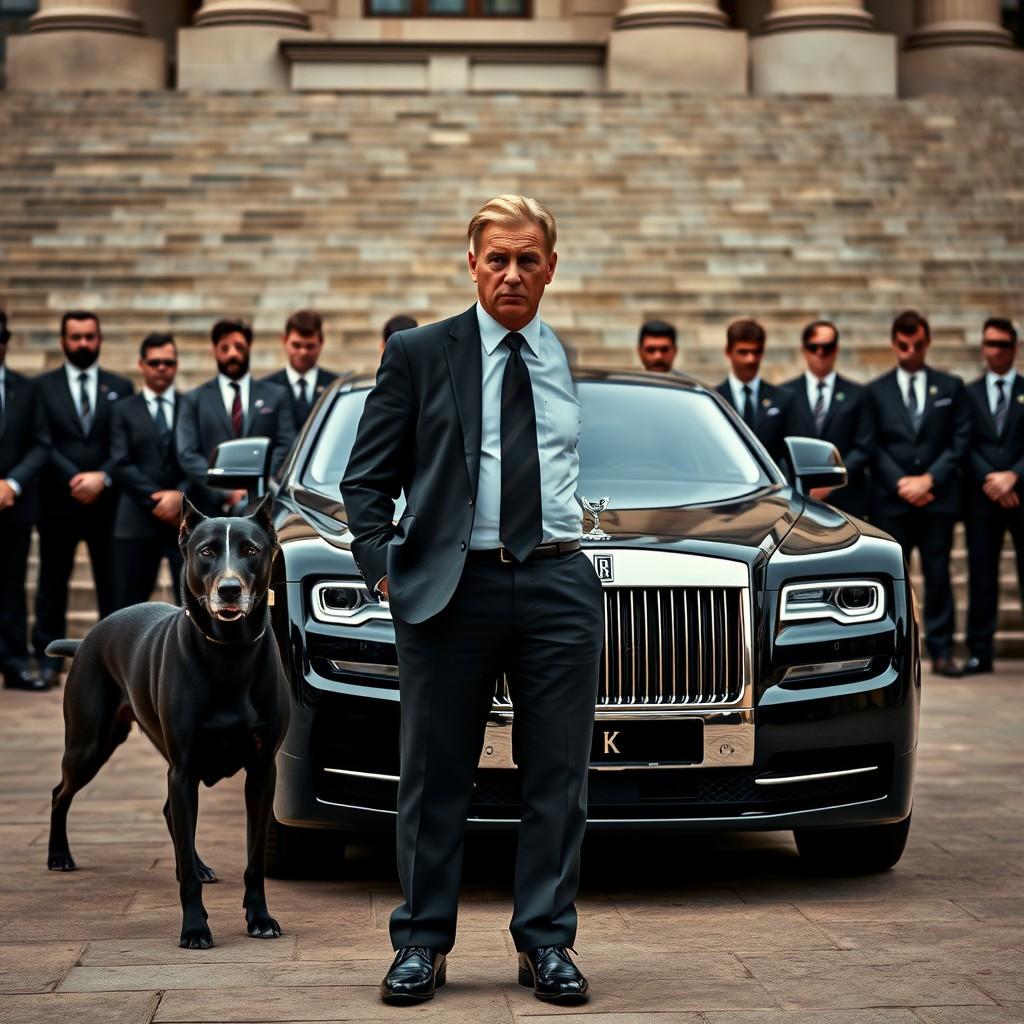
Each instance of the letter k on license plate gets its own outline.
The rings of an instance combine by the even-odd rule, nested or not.
[[[590,764],[598,767],[649,765],[700,764],[703,760],[703,721],[696,718],[665,720],[646,720],[634,718],[621,720],[599,719],[595,721]]]

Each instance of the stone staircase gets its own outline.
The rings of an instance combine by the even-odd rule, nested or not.
[[[680,327],[680,368],[708,382],[722,378],[724,326],[738,315],[756,315],[770,332],[765,377],[776,381],[799,371],[798,329],[811,318],[829,316],[843,328],[843,372],[864,380],[891,365],[887,333],[893,314],[910,305],[928,313],[933,326],[932,363],[970,377],[978,373],[980,325],[988,314],[1019,315],[1024,286],[1024,112],[1009,100],[932,97],[914,101],[645,96],[235,94],[0,94],[0,299],[14,334],[9,363],[30,373],[60,364],[56,325],[64,308],[93,307],[104,319],[104,366],[130,374],[142,335],[169,328],[179,339],[183,387],[210,376],[209,325],[222,314],[245,315],[255,326],[254,371],[268,372],[280,364],[279,333],[287,313],[303,305],[320,309],[327,322],[326,364],[340,370],[375,366],[379,325],[399,310],[424,321],[462,310],[473,298],[464,265],[463,225],[484,198],[501,191],[523,191],[546,200],[560,221],[559,270],[543,306],[545,317],[590,365],[634,366],[635,329],[645,317],[668,317]],[[79,568],[73,606],[86,624],[91,584]],[[1007,604],[1007,629],[1021,630],[1020,608]]]

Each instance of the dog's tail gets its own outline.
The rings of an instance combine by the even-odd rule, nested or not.
[[[80,639],[62,639],[53,641],[47,645],[45,652],[47,656],[56,657],[73,657],[76,653],[82,642]]]

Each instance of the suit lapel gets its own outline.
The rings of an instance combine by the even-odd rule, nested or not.
[[[479,327],[474,306],[456,319],[450,330],[450,336],[444,347],[456,406],[463,434],[466,464],[472,490],[476,492],[479,473],[482,427],[482,363]]]
[[[1019,418],[1024,407],[1024,378],[1019,371],[1015,377],[1009,398],[1009,405],[1004,423],[1004,429],[1002,435],[996,435],[1001,438],[1008,436],[1011,426],[1011,422]],[[984,393],[987,407],[987,388]]]
[[[204,385],[212,393],[207,403],[215,412],[228,438],[234,437],[230,416],[227,412],[221,390],[219,377],[215,377]],[[251,398],[252,385],[250,385],[250,396]]]
[[[938,393],[938,387],[933,380],[933,372],[930,368],[926,368],[925,373],[925,395],[923,412],[919,422],[919,432],[924,426],[933,408],[936,399],[941,397]],[[933,388],[935,392],[933,395]]]
[[[901,392],[897,374],[894,369],[889,375],[887,385],[890,392],[890,399],[900,411],[899,420],[904,426],[907,434],[912,440],[916,440],[916,434],[906,402],[906,395]]]
[[[732,391],[728,381],[728,380],[717,386],[715,390],[718,392],[735,411],[739,412],[733,401]]]
[[[793,399],[796,403],[799,411],[807,426],[811,428],[811,436],[818,436],[814,419],[813,409],[808,399],[806,378],[802,376],[794,382],[794,386],[790,389],[793,394]]]
[[[990,406],[986,379],[984,376],[968,385],[968,393],[972,401],[976,403],[980,409],[982,421],[993,439],[998,441],[999,435],[992,410]],[[1009,397],[1012,405],[1013,398],[1011,393]],[[1007,421],[1008,423],[1010,410],[1008,410]]]
[[[58,388],[58,393],[69,421],[81,437],[85,437],[78,411],[77,397],[73,394],[66,372],[63,368],[59,371]]]

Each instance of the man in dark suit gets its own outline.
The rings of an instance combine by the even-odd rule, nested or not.
[[[864,389],[861,385],[837,374],[835,369],[839,348],[839,331],[833,323],[823,320],[807,324],[802,333],[802,351],[807,368],[805,373],[784,385],[792,394],[789,422],[789,432],[796,436],[818,437],[833,443],[840,452],[848,472],[848,485],[842,489],[813,488],[809,496],[828,503],[859,518],[867,518],[869,497],[867,471],[874,445],[874,417]]]
[[[289,392],[296,431],[301,430],[313,406],[327,385],[337,378],[337,374],[323,369],[318,366],[324,343],[322,319],[319,314],[311,310],[300,310],[289,317],[286,323],[282,340],[288,362],[285,368],[263,379],[284,388]]]
[[[966,466],[966,499],[965,518],[969,566],[969,604],[967,630],[968,660],[963,667],[966,675],[992,672],[999,589],[999,564],[1004,536],[1009,532],[1016,551],[1019,590],[1024,603],[1024,507],[1021,500],[1024,489],[1024,381],[1014,367],[1018,346],[1018,333],[1011,320],[991,317],[984,323],[982,347],[987,373],[967,387],[971,422],[971,438]]]
[[[959,378],[924,365],[931,337],[927,320],[915,311],[906,311],[894,320],[890,334],[898,367],[867,385],[877,430],[872,471],[873,485],[872,520],[901,544],[907,561],[915,545],[920,552],[925,584],[924,614],[927,645],[936,674],[958,677],[962,670],[952,656],[955,609],[949,566],[954,524],[961,513],[961,467],[969,444],[970,420],[965,387]]]
[[[46,690],[46,685],[30,662],[27,646],[27,620],[25,581],[32,526],[39,514],[38,476],[48,457],[48,430],[42,404],[37,398],[35,382],[8,369],[5,364],[10,335],[5,312],[0,311],[0,671],[3,675],[5,688],[35,690]]]
[[[141,342],[138,365],[144,383],[141,392],[115,404],[111,428],[112,474],[120,489],[114,531],[114,545],[119,575],[119,608],[150,600],[161,560],[167,558],[173,581],[175,598],[180,602],[180,577],[182,558],[178,543],[182,491],[188,485],[178,461],[173,435],[179,407],[173,386],[178,364],[175,340],[170,334],[151,334]]]
[[[638,336],[637,348],[638,356],[644,369],[649,372],[674,373],[673,366],[677,353],[677,332],[674,324],[661,320],[649,320],[641,325]]]
[[[539,302],[556,266],[554,219],[542,205],[524,196],[500,196],[486,204],[470,222],[468,263],[480,301],[458,317],[393,335],[385,349],[375,389],[369,394],[342,488],[355,556],[369,588],[390,600],[398,648],[402,718],[397,830],[398,864],[405,899],[391,916],[391,940],[398,953],[380,989],[386,1003],[429,999],[445,977],[445,957],[454,942],[465,823],[496,679],[506,673],[515,705],[514,733],[523,800],[510,930],[519,956],[519,979],[539,997],[564,1003],[584,1001],[588,985],[567,953],[575,937],[579,850],[586,823],[586,787],[603,632],[601,585],[580,545],[582,518],[577,498],[579,409],[566,356],[556,336],[538,317]],[[395,500],[403,490],[408,504],[396,527]]]
[[[735,321],[728,326],[725,353],[730,363],[731,373],[716,389],[742,417],[777,463],[784,467],[788,462],[784,441],[785,437],[794,432],[788,428],[792,397],[788,389],[771,385],[760,378],[759,372],[765,349],[766,333],[761,325],[753,319],[744,318]]]
[[[68,584],[78,543],[84,540],[88,546],[100,618],[116,609],[116,586],[112,552],[113,521],[116,504],[110,447],[110,426],[114,402],[132,394],[131,381],[100,369],[97,363],[103,341],[98,317],[89,311],[68,311],[61,320],[61,344],[66,360],[63,366],[37,377],[38,393],[44,407],[51,443],[49,461],[41,476],[40,563],[36,603],[36,617],[32,637],[44,680],[54,685],[63,659],[44,656],[47,643],[65,636]]]
[[[223,319],[214,324],[211,333],[214,355],[219,371],[217,376],[182,396],[176,431],[178,460],[189,481],[187,496],[205,515],[221,515],[242,505],[246,499],[246,492],[211,489],[207,486],[206,475],[212,453],[221,442],[241,437],[265,436],[271,438],[271,472],[277,476],[295,440],[296,430],[288,392],[279,385],[252,379],[249,372],[250,352],[253,337],[251,327],[241,320]]]

